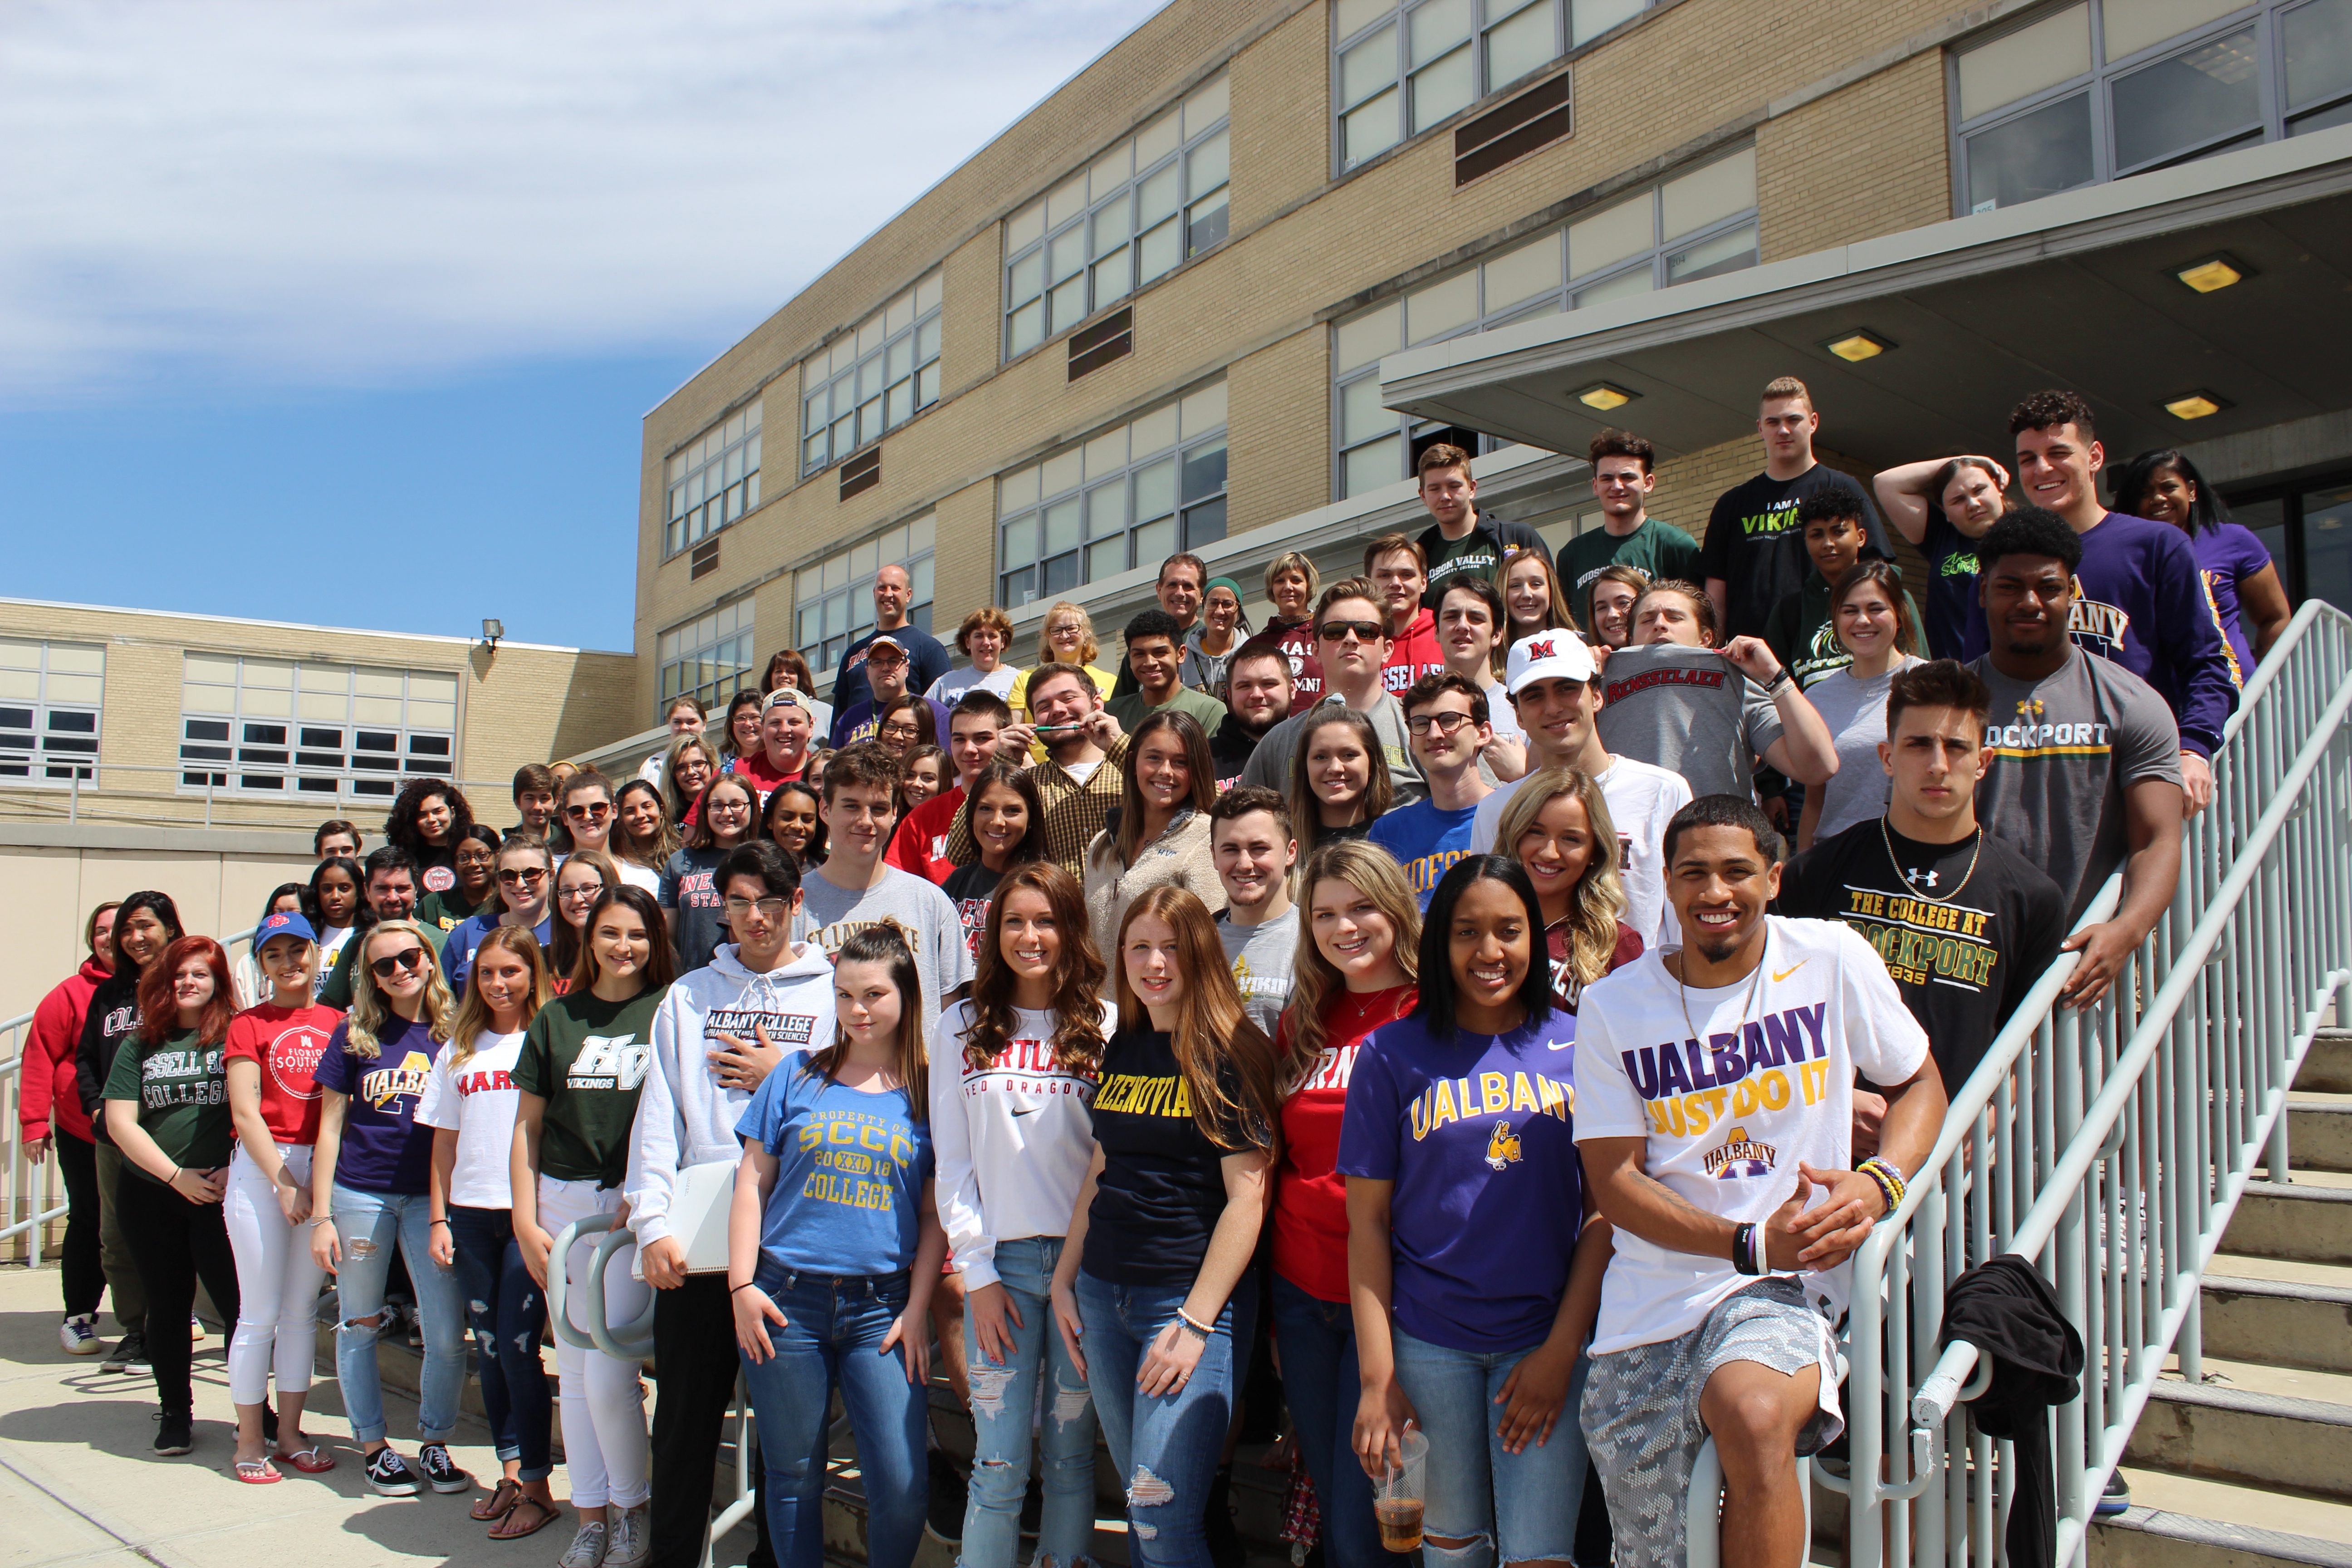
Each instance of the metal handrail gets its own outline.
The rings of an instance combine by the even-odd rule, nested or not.
[[[615,1226],[616,1215],[591,1214],[565,1226],[555,1236],[550,1250],[546,1290],[551,1327],[562,1342],[579,1350],[600,1352],[624,1361],[641,1361],[652,1355],[650,1308],[639,1321],[624,1327],[624,1331],[643,1335],[623,1342],[606,1321],[603,1279],[604,1265],[624,1247],[634,1245],[635,1237],[625,1226]],[[588,1328],[584,1333],[570,1322],[569,1299],[573,1288],[568,1280],[565,1264],[572,1246],[584,1237],[604,1233],[593,1250],[586,1276],[579,1288],[583,1293],[580,1310]]]
[[[2245,689],[2214,760],[2214,802],[2185,827],[2181,877],[2168,915],[2122,967],[2105,1002],[2082,1013],[2058,1009],[2056,994],[2080,960],[2065,953],[2037,982],[1954,1101],[1941,1137],[1897,1209],[1853,1258],[1847,1563],[1877,1568],[1890,1542],[1907,1542],[1913,1563],[1993,1568],[2017,1479],[2011,1447],[1972,1430],[1965,1407],[1990,1378],[1974,1345],[1935,1346],[1948,1283],[1968,1268],[2007,1251],[2031,1258],[2055,1282],[2060,1305],[2086,1344],[2084,1396],[2055,1411],[2059,1563],[2082,1561],[2092,1510],[2174,1347],[2184,1376],[2199,1376],[2200,1280],[2256,1164],[2286,1180],[2286,1091],[2331,1000],[2352,1020],[2352,616],[2307,602]],[[2080,924],[2108,919],[2120,899],[2121,876],[2107,882]]]
[[[204,803],[203,826],[212,827],[215,801],[231,805],[331,812],[349,806],[389,806],[389,797],[339,790],[331,795],[295,796],[230,789],[209,783],[210,772],[239,772],[236,763],[183,763],[173,764],[113,763],[96,758],[36,761],[35,767],[64,767],[75,770],[65,779],[18,777],[0,781],[0,796],[26,819],[41,814],[35,808],[63,797],[64,812],[47,811],[49,817],[73,826],[83,822],[83,796],[111,804],[170,802]],[[156,791],[106,788],[102,779],[109,774],[181,774],[205,772],[209,778],[201,791],[192,786]],[[488,791],[492,798],[503,798],[510,780],[443,778],[438,775],[412,775],[403,770],[382,774],[383,782],[399,784],[415,776],[430,776],[462,791]],[[151,811],[131,816],[91,819],[158,826]],[[276,825],[268,822],[239,822],[226,826],[268,828]],[[187,825],[165,820],[160,826],[177,826]]]

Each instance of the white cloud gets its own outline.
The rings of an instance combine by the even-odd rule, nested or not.
[[[601,0],[16,0],[0,11],[0,402],[26,407],[109,397],[160,374],[252,384],[367,385],[524,356],[721,345],[738,335],[1150,12],[1160,0],[708,0],[660,5]]]

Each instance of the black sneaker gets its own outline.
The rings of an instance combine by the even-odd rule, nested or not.
[[[454,1464],[445,1445],[431,1442],[421,1447],[416,1462],[434,1492],[447,1494],[469,1491],[474,1484],[472,1477]]]
[[[968,1499],[969,1476],[951,1456],[941,1450],[934,1449],[928,1452],[929,1490],[926,1533],[950,1547],[960,1547]]]
[[[274,1447],[278,1440],[279,1429],[278,1417],[273,1406],[265,1402],[262,1415],[262,1425],[265,1442]]]
[[[137,1329],[126,1331],[101,1362],[101,1370],[110,1373],[123,1373],[134,1366],[148,1365],[142,1332]]]
[[[415,1471],[395,1449],[388,1446],[367,1457],[364,1468],[367,1479],[379,1493],[389,1496],[415,1496],[420,1489],[421,1484]]]
[[[192,1450],[192,1417],[189,1412],[163,1411],[158,1415],[159,1427],[152,1449],[157,1456],[182,1456]]]
[[[2119,1515],[2128,1510],[2132,1504],[2127,1484],[2119,1472],[2111,1473],[2094,1510],[2095,1517],[2105,1518]]]

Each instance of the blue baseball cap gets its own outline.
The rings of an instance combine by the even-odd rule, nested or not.
[[[293,937],[306,943],[316,943],[314,930],[305,917],[298,912],[281,910],[269,915],[255,932],[252,948],[257,954],[270,940],[280,937]]]

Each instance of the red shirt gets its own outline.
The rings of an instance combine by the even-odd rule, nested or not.
[[[1374,993],[1342,993],[1327,1018],[1324,1050],[1316,1067],[1285,1101],[1280,1112],[1283,1154],[1276,1174],[1272,1260],[1277,1274],[1320,1300],[1348,1300],[1346,1179],[1336,1171],[1347,1088],[1359,1050],[1369,1033],[1407,1014],[1418,996],[1414,987],[1400,986]],[[1278,1047],[1287,1048],[1291,1025],[1286,1013],[1280,1024]]]
[[[273,1139],[283,1144],[314,1145],[319,1127],[320,1091],[314,1079],[316,1067],[342,1013],[320,1004],[291,1011],[265,1002],[233,1017],[226,1034],[225,1059],[250,1058],[261,1068],[260,1110]]]
[[[53,1130],[87,1142],[95,1141],[90,1121],[80,1101],[77,1074],[77,1052],[91,995],[110,972],[86,957],[78,972],[53,988],[35,1009],[24,1054],[18,1112],[23,1137],[33,1140],[51,1135]]]
[[[1283,651],[1289,658],[1294,689],[1290,715],[1299,714],[1321,700],[1324,691],[1324,677],[1311,616],[1294,623],[1271,622],[1265,631],[1276,636]]]
[[[1571,1016],[1579,1012],[1582,984],[1575,979],[1570,960],[1570,923],[1565,918],[1548,926],[1546,935],[1556,1004]],[[1607,965],[1610,973],[1643,955],[1643,942],[1639,934],[1621,921],[1616,923],[1616,941]]]
[[[1391,654],[1383,667],[1383,681],[1386,690],[1401,698],[1420,678],[1444,672],[1447,667],[1435,631],[1434,612],[1425,607],[1417,611],[1413,621],[1403,634],[1393,638]]]
[[[957,868],[947,858],[947,843],[964,797],[963,788],[953,784],[915,808],[900,822],[885,854],[885,864],[928,879],[936,885],[943,884]]]
[[[764,806],[766,797],[783,784],[799,781],[805,772],[805,755],[801,768],[786,773],[776,771],[768,761],[764,750],[740,757],[731,765],[731,771],[753,784],[761,797],[761,805]]]

